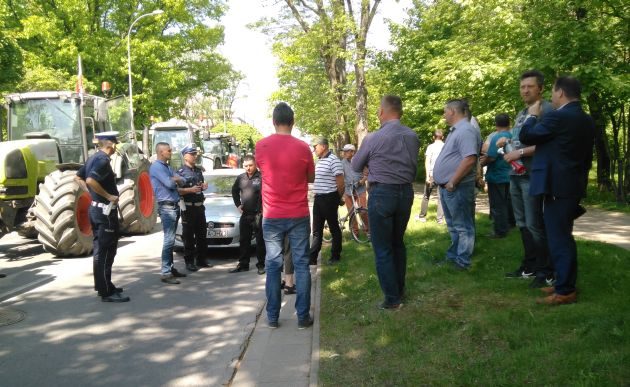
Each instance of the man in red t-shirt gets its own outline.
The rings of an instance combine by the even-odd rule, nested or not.
[[[281,302],[281,271],[283,263],[282,250],[284,237],[288,236],[293,259],[297,292],[295,306],[298,318],[298,328],[303,329],[313,325],[313,320],[310,314],[310,305],[311,279],[309,267],[309,253],[310,220],[308,202],[308,183],[314,181],[314,161],[309,146],[304,142],[291,135],[294,122],[294,112],[287,104],[282,102],[275,106],[273,113],[273,122],[276,133],[259,141],[256,145],[256,160],[263,177],[262,190],[263,212],[263,233],[266,249],[266,288],[268,327],[277,329]]]

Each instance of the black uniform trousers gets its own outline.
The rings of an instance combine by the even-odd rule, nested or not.
[[[109,215],[104,215],[101,207],[90,206],[89,211],[89,218],[91,223],[93,235],[93,272],[95,289],[101,297],[106,297],[111,296],[114,292],[115,287],[111,281],[111,270],[117,250],[117,245],[119,237],[119,227],[118,214],[116,209],[112,209]]]
[[[314,199],[313,210],[313,240],[310,251],[310,262],[316,262],[319,253],[321,249],[324,224],[327,221],[332,238],[331,255],[331,260],[339,260],[342,249],[342,235],[338,220],[338,209],[340,202],[340,197],[337,191],[324,194],[316,194]]]
[[[207,226],[205,214],[205,206],[186,205],[186,210],[181,212],[182,226],[182,237],[184,244],[184,258],[186,264],[199,263],[205,262],[207,254]]]
[[[256,250],[257,262],[256,266],[259,268],[265,268],[265,262],[266,250],[262,230],[262,214],[244,212],[241,216],[239,223],[240,233],[240,237],[239,242],[240,246],[239,267],[249,267],[250,257],[249,253],[251,248],[251,240],[253,235],[255,234],[256,242]]]

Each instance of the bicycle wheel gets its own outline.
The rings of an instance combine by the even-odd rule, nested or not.
[[[367,210],[363,208],[358,208],[352,212],[349,222],[350,228],[351,233],[354,240],[359,243],[368,243],[370,240],[369,227],[367,221]]]

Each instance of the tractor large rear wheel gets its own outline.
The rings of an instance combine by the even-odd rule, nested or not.
[[[157,208],[150,179],[149,170],[149,163],[147,162],[135,171],[129,172],[118,187],[119,195],[119,202],[120,228],[122,233],[131,234],[145,234],[150,232],[154,227],[157,221]]]
[[[38,233],[38,238],[46,251],[60,257],[69,256],[86,256],[92,251],[93,243],[92,230],[88,214],[91,201],[89,194],[81,189],[74,179],[77,171],[71,170],[65,171],[55,171],[46,177],[44,183],[40,184],[40,191],[36,198],[35,214],[36,218],[35,227]]]

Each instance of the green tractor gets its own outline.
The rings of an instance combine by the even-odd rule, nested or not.
[[[116,130],[122,133],[129,133],[129,115],[121,98],[107,99],[101,97],[64,91],[12,94],[5,97],[8,114],[8,141],[0,143],[0,235],[14,231],[25,237],[38,238],[46,251],[60,257],[89,255],[93,247],[92,232],[88,214],[92,199],[74,180],[76,172],[95,149],[93,143],[94,133]],[[111,157],[111,165],[116,175],[118,188],[120,194],[118,207],[121,232],[130,234],[147,233],[153,229],[157,219],[157,209],[148,171],[150,164],[134,143],[118,144],[116,153]]]

